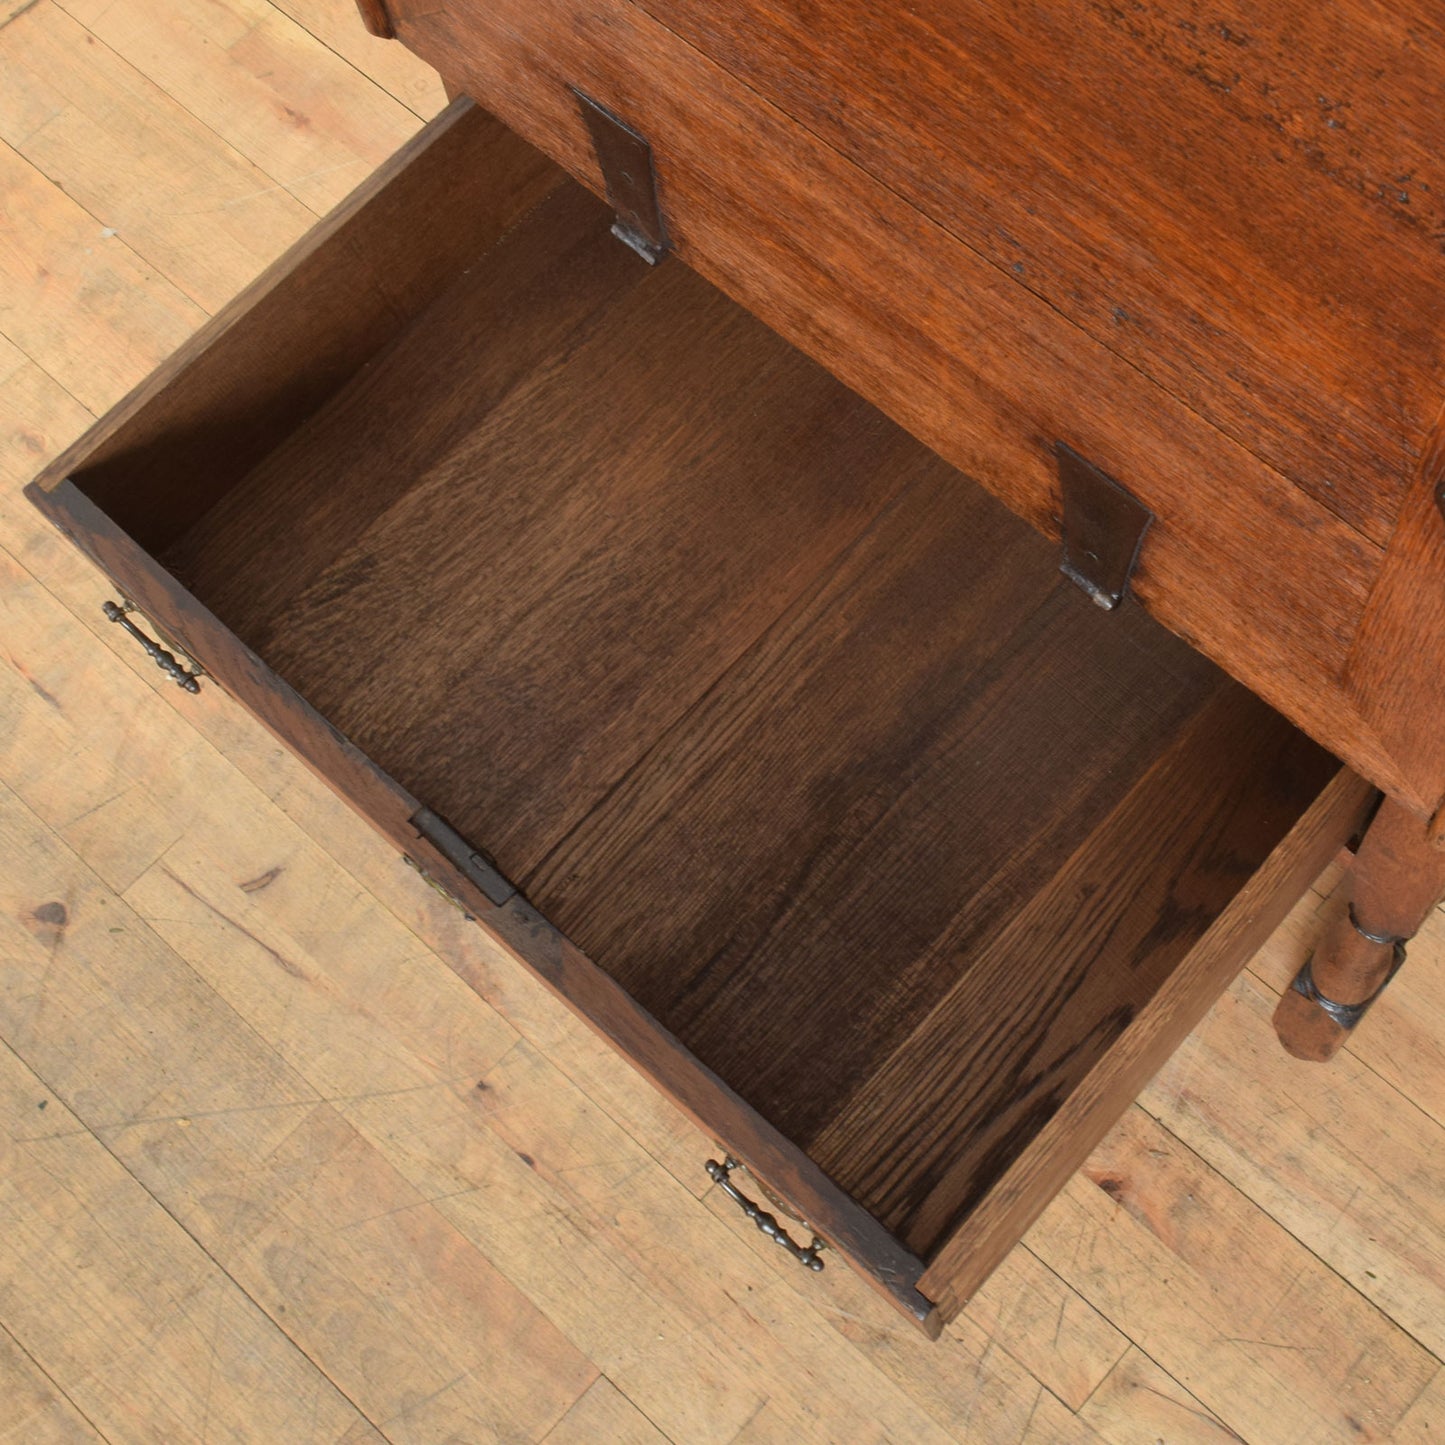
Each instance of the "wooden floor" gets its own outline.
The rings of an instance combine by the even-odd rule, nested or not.
[[[0,1037],[0,1439],[140,1441],[919,1442],[1441,1441],[1445,1429],[1445,926],[1438,914],[1349,1051],[1325,1070],[1286,1059],[1267,1027],[1273,1000],[1332,907],[1325,878],[936,1346],[915,1338],[843,1267],[807,1276],[742,1220],[701,1171],[712,1146],[458,915],[213,687],[192,698],[169,686],[100,616],[106,584],[22,503],[22,482],[441,106],[436,79],[398,48],[365,35],[348,0],[0,0]],[[464,955],[489,983],[479,997],[444,962]]]

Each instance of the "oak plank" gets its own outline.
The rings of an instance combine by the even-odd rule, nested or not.
[[[93,413],[105,409],[127,388],[141,381],[203,318],[204,312],[139,258],[116,235],[105,236],[103,223],[80,207],[10,145],[0,141],[0,204],[9,220],[0,247],[0,331]],[[75,298],[75,305],[55,305],[57,297]]]
[[[215,0],[203,6],[157,7],[148,0],[62,0],[65,11],[210,128],[315,214],[323,215],[416,132],[418,117],[265,0]]]
[[[807,359],[683,267],[647,270],[609,235],[610,214],[589,199],[544,207],[506,238],[494,263],[490,256],[387,354],[228,499],[221,542],[245,562],[211,582],[205,553],[179,552],[199,594],[318,709],[401,783],[490,853],[519,886],[651,745],[870,522],[875,510],[916,471],[950,471]],[[568,264],[553,287],[586,286],[587,307],[561,327],[528,287],[497,324],[498,291],[537,250]],[[290,500],[291,537],[258,572],[250,518],[280,492]],[[504,347],[533,308],[549,348],[472,364],[471,356],[495,343]],[[378,434],[362,416],[407,420]],[[337,503],[336,468],[347,468],[347,494]],[[580,224],[588,246],[570,243]]]
[[[0,1049],[0,1138],[5,1166],[0,1173],[0,1308],[8,1329],[45,1374],[65,1381],[67,1393],[94,1431],[57,1436],[144,1444],[159,1438],[190,1438],[253,1431],[270,1438],[303,1441],[380,1441],[359,1412],[222,1271],[8,1046]]]
[[[899,1228],[916,1248],[932,1251],[990,1195],[1009,1193],[1008,1177],[1047,1123],[1078,1093],[1093,1069],[1107,1077],[1124,1065],[1117,1043],[1138,1018],[1156,1016],[1192,953],[1320,791],[1334,766],[1244,691],[1228,686],[1209,696],[1117,794],[1089,819],[1089,831],[1054,866],[1025,904],[984,932],[975,956],[958,961],[952,981],[811,1142],[819,1162]],[[935,956],[949,957],[965,943],[951,929],[940,938]],[[1201,991],[1191,1005],[1202,1012],[1209,996]],[[1079,750],[1076,743],[1064,756],[1071,766]],[[1075,1137],[1080,1156],[1091,1142]]]
[[[1029,1246],[1227,1426],[1242,1436],[1295,1444],[1386,1439],[1438,1367],[1434,1357],[1202,1160],[1137,1107],[1129,1111],[1026,1236]]]
[[[1133,1344],[1079,1411],[1079,1418],[1111,1445],[1156,1445],[1162,1440],[1172,1445],[1226,1445],[1242,1438],[1223,1424],[1171,1376]]]
[[[724,677],[642,759],[521,883],[539,910],[785,1134],[811,1150],[937,1002],[971,965],[970,955],[1040,888],[1163,750],[1173,730],[1225,684],[1220,674],[1137,611],[1108,619],[1058,573],[1054,552],[989,496],[942,467],[917,466],[913,482]],[[815,1156],[846,1187],[858,1188],[842,1149]],[[856,1195],[893,1228],[901,1224],[891,1200]],[[907,1126],[892,1120],[893,1151]]]
[[[218,136],[49,0],[43,0],[0,32],[0,59],[7,81],[0,93],[0,136],[96,219],[107,237],[112,234],[207,313],[215,311],[314,221],[314,214],[231,149]]]
[[[1445,804],[1445,748],[1437,722],[1437,702],[1445,683],[1445,603],[1445,518],[1437,501],[1437,490],[1445,480],[1445,414],[1445,410],[1430,420],[1382,569],[1374,585],[1347,660],[1344,679],[1352,697],[1395,755],[1410,760],[1416,789],[1438,845],[1439,815]]]
[[[1341,770],[1265,861],[1116,1040],[1106,1061],[1082,1079],[1018,1154],[1006,1175],[941,1246],[925,1278],[931,1297],[944,1301],[968,1296],[1006,1245],[1037,1217],[1040,1202],[1054,1196],[1077,1159],[1080,1143],[1096,1140],[1132,1099],[1141,1081],[1156,1071],[1242,964],[1288,910],[1288,899],[1297,898],[1347,837],[1360,826],[1374,795],[1371,789],[1347,770]]]
[[[1445,1355],[1445,1129],[1350,1053],[1329,1069],[1313,1069],[1272,1047],[1267,1023],[1275,997],[1245,976],[1221,998],[1207,1020],[1165,1066],[1139,1100],[1141,1106],[1437,1356]],[[1245,1078],[1251,1095],[1263,1087],[1275,1106],[1257,1114],[1242,1114],[1240,1083]]]

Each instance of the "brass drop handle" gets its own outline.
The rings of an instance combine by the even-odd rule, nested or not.
[[[772,1214],[765,1211],[741,1192],[731,1180],[730,1175],[733,1169],[741,1167],[740,1162],[728,1155],[722,1163],[709,1159],[706,1163],[706,1171],[716,1184],[741,1207],[745,1215],[755,1223],[759,1230],[784,1248],[809,1270],[816,1272],[824,1270],[824,1263],[819,1254],[825,1247],[824,1241],[815,1236],[807,1247],[800,1246]]]
[[[125,631],[139,642],[146,653],[184,690],[196,695],[200,690],[197,672],[187,671],[173,653],[161,646],[131,622],[126,614],[132,609],[130,603],[118,604],[112,601],[105,601],[103,611],[109,620],[120,625]]]

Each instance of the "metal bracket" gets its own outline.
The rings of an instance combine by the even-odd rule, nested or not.
[[[487,855],[475,848],[441,816],[428,808],[421,808],[410,820],[411,826],[470,881],[477,886],[489,902],[500,908],[518,893],[516,887],[506,879]]]
[[[661,209],[650,143],[641,134],[608,109],[573,86],[584,121],[590,133],[610,203],[617,216],[611,232],[650,264],[655,265],[672,248]]]
[[[1060,571],[1083,588],[1099,606],[1112,611],[1125,595],[1147,530],[1154,514],[1107,474],[1063,442],[1055,443],[1063,503],[1063,555]]]

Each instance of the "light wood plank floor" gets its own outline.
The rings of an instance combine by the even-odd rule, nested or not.
[[[506,957],[487,944],[214,687],[192,699],[169,687],[99,616],[105,582],[28,512],[22,482],[441,106],[437,80],[398,47],[366,36],[345,0],[0,0],[0,1145],[0,1436],[7,1440],[189,1441],[936,1442],[1440,1441],[1445,1434],[1445,940],[1438,916],[1350,1050],[1328,1070],[1287,1060],[1269,1033],[1270,1005],[1332,907],[1325,877],[937,1346],[912,1338],[843,1267],[805,1277],[719,1200],[700,1170],[711,1146]],[[485,980],[480,994],[460,983],[450,958]]]

